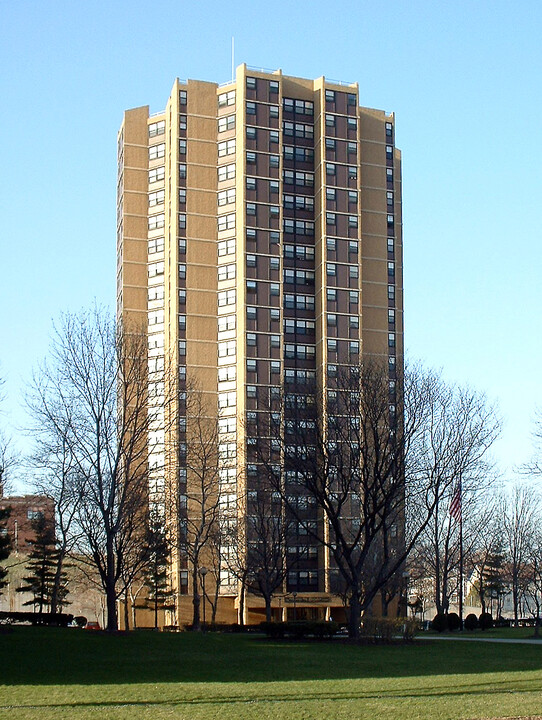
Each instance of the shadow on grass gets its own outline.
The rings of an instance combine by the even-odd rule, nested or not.
[[[542,670],[542,648],[538,646],[428,641],[405,645],[379,646],[355,646],[339,643],[286,643],[269,641],[257,636],[185,633],[177,634],[142,632],[111,636],[70,629],[17,627],[10,633],[0,635],[0,677],[3,685],[133,684],[137,683],[212,682],[264,682],[305,680],[402,678],[418,676]],[[458,688],[442,685],[444,694],[466,692]],[[475,692],[476,685],[469,684],[469,692]],[[401,690],[400,697],[408,696],[408,691]],[[333,698],[333,693],[324,693],[324,697]]]

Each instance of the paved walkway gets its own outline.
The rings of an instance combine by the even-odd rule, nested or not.
[[[428,635],[421,634],[416,635],[416,639],[439,640],[461,641],[470,642],[502,643],[513,644],[527,644],[542,645],[542,637],[537,639],[533,638],[515,639],[517,638],[489,638],[457,636],[441,635]]]

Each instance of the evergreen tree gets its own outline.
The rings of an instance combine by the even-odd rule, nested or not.
[[[145,572],[145,585],[148,591],[147,601],[154,610],[154,628],[158,629],[158,610],[168,607],[168,601],[172,599],[173,593],[169,585],[167,574],[168,560],[170,553],[170,546],[162,523],[158,520],[152,520],[147,530],[146,545],[148,560]]]
[[[11,539],[8,534],[6,525],[10,512],[10,508],[5,509],[0,509],[0,561],[7,559],[9,557],[11,550]],[[7,584],[6,577],[8,572],[6,568],[0,565],[0,595],[2,590]]]
[[[42,516],[32,522],[32,527],[35,533],[35,539],[28,542],[32,547],[29,556],[29,561],[25,568],[29,574],[23,578],[25,584],[16,590],[19,592],[28,592],[32,593],[32,598],[24,603],[25,606],[32,605],[37,606],[40,615],[50,607],[54,586],[59,553],[53,523]],[[67,587],[65,571],[62,571],[58,595],[58,605],[59,609],[66,603]]]

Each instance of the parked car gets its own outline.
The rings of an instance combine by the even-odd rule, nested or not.
[[[87,621],[85,628],[87,630],[92,630],[96,631],[102,630],[98,621]]]

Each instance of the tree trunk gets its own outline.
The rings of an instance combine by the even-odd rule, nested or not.
[[[239,600],[239,625],[244,627],[244,621],[245,599],[245,576],[241,580],[241,586]]]
[[[128,632],[130,628],[129,623],[129,591],[126,587],[124,595],[124,613],[123,611],[124,617],[124,630]]]
[[[107,552],[106,581],[105,585],[107,616],[107,632],[118,632],[117,600],[115,576],[115,555],[110,541],[108,541]]]
[[[269,622],[268,623],[272,622],[272,617],[271,600],[272,596],[270,595],[266,595],[265,598],[265,602],[266,622]]]
[[[192,630],[201,630],[200,609],[200,596],[198,590],[198,573],[195,565],[192,575],[193,591],[192,605],[193,603],[193,609]]]
[[[63,548],[59,553],[57,560],[51,595],[51,604],[50,602],[51,613],[53,614],[57,612],[60,587],[62,575],[63,564],[65,556],[65,551]]]
[[[350,597],[349,604],[348,631],[349,638],[354,639],[359,639],[360,635],[361,615],[361,605],[359,596],[357,592],[353,592]]]

